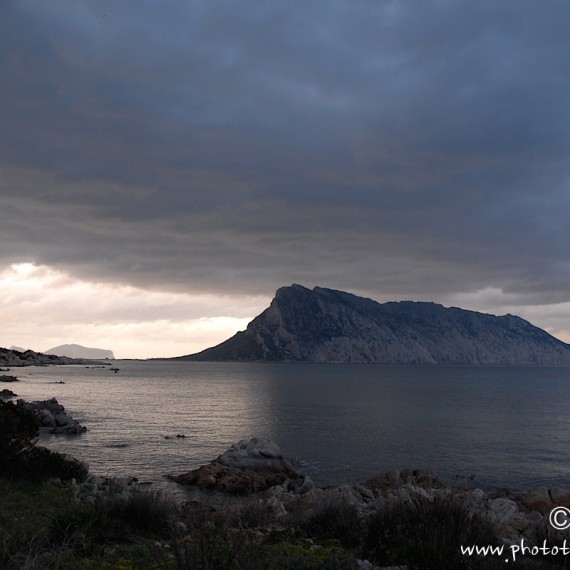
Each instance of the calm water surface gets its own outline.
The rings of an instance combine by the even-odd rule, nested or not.
[[[432,469],[445,478],[475,476],[479,486],[506,486],[524,489],[540,484],[570,486],[570,366],[410,366],[204,363],[114,361],[120,373],[80,366],[37,367],[14,369],[21,382],[10,387],[27,400],[55,397],[90,431],[80,436],[44,436],[41,443],[89,462],[92,471],[104,475],[133,476],[165,486],[175,485],[164,480],[166,473],[181,473],[213,459],[236,441],[258,435],[274,439],[286,455],[297,458],[318,483],[361,482],[384,470],[407,467]]]

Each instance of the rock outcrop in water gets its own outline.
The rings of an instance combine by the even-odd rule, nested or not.
[[[233,446],[209,464],[173,478],[177,482],[181,484],[195,486],[200,489],[211,491],[220,491],[235,495],[243,495],[258,492],[288,482],[299,482],[300,476],[294,464],[291,460],[284,458],[278,446],[273,442],[264,438],[256,437],[249,440],[242,440]]]
[[[0,382],[7,383],[11,383],[19,381],[17,377],[10,375],[0,375]]]
[[[455,308],[447,308],[435,303],[410,301],[381,303],[344,292],[317,287],[312,290],[298,285],[278,289],[270,306],[250,323],[247,329],[219,345],[196,354],[179,358],[197,361],[295,361],[344,363],[424,364],[570,364],[570,346],[520,318],[512,315],[498,316]]]
[[[40,401],[27,402],[21,399],[17,401],[17,405],[29,410],[38,418],[41,427],[50,433],[55,434],[61,434],[76,435],[86,432],[87,428],[83,426],[66,412],[64,406],[60,404],[55,397],[48,400]]]

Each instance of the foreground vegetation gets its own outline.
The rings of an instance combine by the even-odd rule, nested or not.
[[[72,491],[60,483],[15,481],[4,478],[0,480],[1,509],[0,514],[0,567],[4,569],[85,569],[127,570],[140,569],[172,570],[185,569],[209,570],[228,569],[259,570],[345,570],[402,565],[410,569],[496,569],[506,567],[503,559],[462,557],[459,548],[461,544],[498,544],[493,529],[482,521],[474,521],[460,507],[444,501],[401,504],[361,521],[352,506],[345,504],[321,505],[312,512],[292,513],[275,524],[275,514],[267,504],[253,502],[216,511],[202,504],[176,505],[160,494],[146,492],[134,493],[127,499],[113,494],[92,503],[74,497]],[[508,563],[509,568],[549,568],[564,567],[564,560],[537,560],[521,564]]]
[[[132,570],[137,569],[173,570],[184,569],[209,570],[237,569],[242,570],[347,570],[400,565],[410,569],[492,569],[505,567],[504,559],[465,557],[460,553],[460,545],[496,545],[500,543],[494,528],[487,521],[476,518],[451,499],[401,501],[362,519],[354,506],[341,501],[316,504],[309,509],[300,502],[297,509],[279,510],[274,502],[250,498],[216,510],[202,503],[176,504],[162,493],[142,491],[135,487],[128,492],[119,486],[95,497],[80,495],[76,481],[87,476],[75,462],[33,446],[36,430],[30,418],[10,405],[0,402],[0,569]],[[507,563],[509,568],[548,568],[565,567],[565,560],[535,558],[524,563]]]

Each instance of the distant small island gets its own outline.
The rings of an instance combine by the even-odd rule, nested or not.
[[[403,364],[570,364],[570,346],[523,319],[514,315],[497,316],[456,308],[447,308],[437,303],[408,301],[381,303],[345,292],[318,287],[311,289],[296,284],[278,289],[270,307],[249,323],[247,329],[218,345],[198,353],[177,358],[178,360],[207,361],[355,363]]]
[[[45,351],[45,354],[52,355],[83,359],[115,359],[114,355],[112,351],[103,349],[85,347],[78,344],[64,344]]]

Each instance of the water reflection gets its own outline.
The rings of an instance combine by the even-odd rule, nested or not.
[[[305,462],[306,468],[319,482],[361,481],[389,468],[430,468],[445,476],[475,474],[483,485],[531,486],[537,483],[566,484],[570,462],[570,367],[471,367],[278,364],[239,364],[135,362],[123,361],[117,375],[105,370],[80,367],[33,368],[21,370],[17,393],[28,400],[56,396],[90,431],[76,438],[47,438],[49,445],[87,460],[93,469],[104,474],[134,475],[152,481],[169,472],[181,472],[210,460],[239,439],[259,435],[273,438],[287,455],[293,455]],[[61,379],[66,384],[52,384]]]

